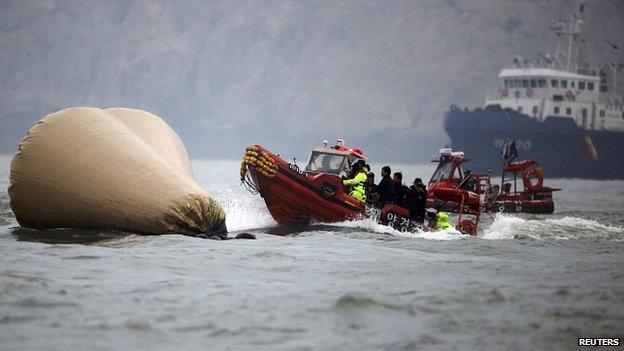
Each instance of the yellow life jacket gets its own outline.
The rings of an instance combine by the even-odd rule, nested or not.
[[[348,186],[350,190],[350,195],[357,199],[359,202],[364,203],[366,202],[366,198],[365,183],[367,179],[366,172],[360,171],[354,178],[350,179],[343,180],[343,185]]]
[[[445,212],[438,212],[437,216],[438,218],[436,226],[436,229],[441,230],[448,230],[453,228],[453,226],[449,221],[449,217],[447,213]]]

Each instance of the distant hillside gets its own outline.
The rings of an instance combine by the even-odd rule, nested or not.
[[[215,158],[237,157],[244,146],[256,142],[302,158],[312,144],[341,137],[366,149],[376,160],[427,161],[432,152],[449,141],[441,127],[443,114],[450,104],[475,107],[482,103],[486,92],[495,87],[498,71],[516,55],[530,56],[548,50],[552,41],[548,29],[553,18],[567,18],[573,11],[572,1],[317,1],[210,1],[86,1],[73,2],[51,1],[4,1],[0,3],[0,104],[0,152],[13,152],[19,139],[40,117],[61,107],[81,105],[138,107],[159,114],[178,131],[193,156]],[[622,1],[589,1],[587,33],[598,55],[610,54],[603,38],[622,43],[624,8]]]

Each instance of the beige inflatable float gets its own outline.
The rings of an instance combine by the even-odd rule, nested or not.
[[[200,234],[226,236],[224,209],[194,180],[186,150],[176,133],[160,117],[141,110],[122,108],[107,109],[78,107],[65,109],[47,116],[32,127],[20,144],[11,164],[9,192],[12,210],[21,226],[32,228],[80,228],[121,230],[149,234],[177,233],[195,236]]]

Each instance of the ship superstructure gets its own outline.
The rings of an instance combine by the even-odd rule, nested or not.
[[[525,60],[519,57],[514,58],[515,67],[503,69],[499,75],[501,86],[496,95],[486,98],[485,106],[498,105],[504,108],[509,108],[542,121],[548,116],[572,118],[580,128],[588,130],[601,130],[624,131],[624,95],[618,93],[618,74],[622,65],[614,63],[592,64],[590,56],[580,56],[581,43],[585,42],[581,30],[584,19],[584,5],[579,4],[572,20],[568,22],[557,21],[551,29],[556,33],[557,41],[554,56],[546,55],[538,61]]]

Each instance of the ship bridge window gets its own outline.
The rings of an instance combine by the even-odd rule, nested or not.
[[[537,81],[536,79],[532,79],[531,78],[530,83],[531,88],[536,88],[537,86]]]
[[[563,89],[567,88],[567,80],[561,80],[561,88],[565,88]]]
[[[592,91],[594,91],[594,83],[592,82],[588,82],[587,85],[587,90]]]
[[[553,95],[553,101],[563,101],[563,95]]]
[[[321,172],[325,173],[338,174],[342,171],[348,169],[348,163],[345,155],[318,152],[314,151],[311,156],[306,171],[313,172]]]
[[[430,181],[438,182],[436,181],[455,179],[453,180],[460,180],[461,178],[459,167],[455,167],[452,161],[445,161],[449,163],[444,163],[439,166],[432,177]]]
[[[551,86],[554,88],[558,88],[559,84],[559,81],[556,79],[551,79]]]
[[[505,81],[504,79],[504,87],[506,88],[510,88],[512,87],[511,80],[506,79]]]
[[[544,79],[539,79],[538,82],[539,87],[542,88],[546,87],[546,80]]]
[[[521,81],[519,79],[515,79],[513,82],[513,87],[516,88],[521,87]]]
[[[528,80],[524,79],[523,81],[522,79],[522,87],[525,88],[529,87],[529,83]]]
[[[575,86],[575,81],[570,81],[570,85],[573,89]]]
[[[580,81],[578,85],[579,90],[585,90],[586,84],[585,86],[585,82],[581,81]]]

